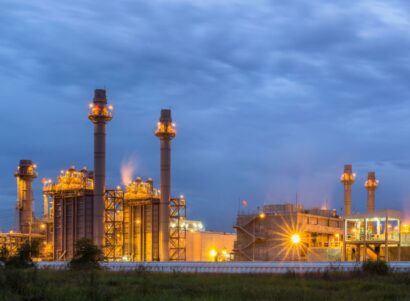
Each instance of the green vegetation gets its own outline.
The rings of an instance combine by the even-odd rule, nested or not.
[[[17,255],[11,256],[6,248],[2,248],[0,251],[0,260],[6,269],[25,268],[29,268],[34,266],[32,261],[32,257],[37,257],[39,253],[39,241],[34,240],[30,243],[28,241],[21,245],[17,252]]]
[[[93,244],[92,240],[87,238],[83,238],[76,241],[74,258],[71,260],[69,265],[71,269],[78,270],[82,270],[97,269],[100,267],[99,262],[103,260],[103,252],[97,246]]]
[[[66,271],[59,271],[28,269],[6,269],[0,272],[0,300],[79,300],[175,300],[224,300],[304,300],[308,301],[355,300],[365,301],[392,300],[410,300],[410,274],[391,274],[384,276],[375,276],[360,272],[350,273],[331,272],[327,273],[300,275],[290,273],[283,275],[245,275],[189,274],[176,273],[172,274],[160,274],[144,272],[112,272],[101,270],[80,271],[76,270]]]
[[[363,263],[362,268],[363,272],[373,275],[387,275],[389,272],[389,267],[385,261],[368,261]]]

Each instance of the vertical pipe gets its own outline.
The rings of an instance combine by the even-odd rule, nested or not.
[[[104,235],[103,215],[104,211],[104,202],[105,180],[105,161],[106,125],[104,121],[100,121],[94,124],[94,196],[93,211],[94,235],[93,233],[94,242],[97,246],[102,247]]]
[[[18,225],[20,233],[30,233],[33,221],[33,198],[32,185],[33,179],[37,177],[36,169],[36,165],[30,160],[20,160],[19,164],[15,173],[15,177],[17,178],[17,186],[18,198],[17,202],[18,220]]]
[[[105,203],[104,205],[105,184],[106,178],[105,174],[106,166],[106,123],[112,119],[111,107],[107,106],[106,91],[102,89],[96,89],[95,92],[93,102],[90,107],[89,119],[94,123],[94,190],[93,213],[93,241],[99,248],[103,247],[104,235],[104,211]]]
[[[156,132],[156,136],[160,138],[160,204],[159,213],[160,217],[159,226],[159,245],[160,261],[169,261],[169,219],[170,211],[169,207],[170,203],[170,194],[171,172],[171,141],[176,135],[175,125],[172,123],[171,110],[162,109],[160,118]]]
[[[369,173],[368,171],[368,176],[367,180],[364,185],[367,190],[368,193],[367,206],[368,213],[373,213],[375,210],[375,190],[377,189],[379,181],[376,179],[375,172],[371,171]]]
[[[170,164],[171,154],[170,139],[162,139],[160,143],[161,147],[160,154],[160,168],[161,172],[160,179],[161,203],[160,208],[160,246],[162,246],[160,251],[160,255],[161,261],[168,261],[169,259],[169,219],[170,189]]]
[[[351,214],[352,210],[352,185],[347,183],[345,183],[344,186],[344,212],[345,216],[347,216]]]
[[[352,171],[352,165],[347,163],[344,167],[344,172],[341,177],[340,179],[342,183],[344,186],[344,213],[346,217],[352,213],[352,184],[354,183],[355,179],[355,175]]]

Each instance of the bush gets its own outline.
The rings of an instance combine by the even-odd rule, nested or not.
[[[4,264],[7,260],[9,256],[9,252],[7,248],[4,245],[0,250],[0,262],[2,262]]]
[[[70,261],[69,266],[72,269],[95,269],[100,267],[99,262],[103,260],[103,254],[101,250],[97,246],[93,244],[92,240],[87,238],[82,238],[76,242],[75,249],[75,253],[73,259]]]
[[[4,263],[6,268],[29,268],[34,266],[34,264],[32,260],[32,257],[34,257],[38,256],[39,252],[39,242],[35,240],[31,242],[27,241],[20,246],[18,250],[17,255],[13,256],[8,256],[8,252],[7,254],[4,258]]]
[[[381,261],[379,260],[377,261],[367,261],[362,264],[362,271],[365,273],[373,275],[387,275],[389,272],[389,267],[385,261]]]

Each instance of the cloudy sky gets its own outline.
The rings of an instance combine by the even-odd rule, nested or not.
[[[189,218],[203,220],[208,229],[231,231],[240,200],[247,199],[251,210],[268,203],[294,202],[296,197],[308,207],[319,207],[326,204],[341,211],[343,194],[339,178],[345,163],[352,163],[357,176],[354,192],[353,211],[363,211],[366,205],[366,194],[363,183],[369,170],[375,170],[380,183],[376,198],[376,207],[410,210],[410,51],[410,6],[407,1],[326,1],[200,0],[80,1],[42,1],[2,0],[0,12],[0,101],[2,114],[0,120],[0,230],[6,230],[14,224],[16,194],[13,174],[19,159],[31,159],[38,164],[39,177],[56,178],[60,170],[71,166],[92,168],[92,125],[87,118],[87,110],[95,88],[106,88],[109,100],[115,107],[115,116],[107,130],[107,185],[113,187],[121,182],[120,169],[123,162],[136,161],[135,174],[159,182],[159,140],[152,134],[161,108],[172,108],[179,135],[173,142],[173,194],[187,196]],[[41,186],[39,178],[35,184],[36,211],[41,214]]]

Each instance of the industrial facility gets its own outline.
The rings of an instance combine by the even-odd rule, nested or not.
[[[153,179],[138,177],[123,186],[109,188],[106,184],[106,126],[113,118],[113,107],[107,103],[106,90],[96,89],[88,116],[94,127],[94,170],[77,169],[73,166],[60,172],[56,180],[43,179],[43,213],[41,217],[35,217],[33,209],[33,181],[38,177],[37,166],[30,160],[21,160],[15,173],[17,181],[17,230],[0,234],[0,248],[6,248],[12,254],[26,241],[38,240],[41,247],[39,260],[70,260],[75,254],[75,243],[82,238],[88,238],[103,250],[105,258],[110,261],[323,261],[395,260],[410,259],[410,233],[408,224],[402,224],[400,212],[386,209],[376,210],[376,190],[379,184],[374,171],[369,172],[364,186],[368,193],[366,213],[352,213],[352,187],[357,178],[350,164],[346,165],[340,179],[344,190],[344,213],[339,215],[335,209],[319,208],[305,209],[302,203],[288,204],[267,204],[255,212],[239,212],[234,225],[235,233],[214,232],[206,231],[203,222],[188,220],[186,214],[186,200],[184,196],[172,197],[171,182],[171,142],[176,136],[176,126],[172,119],[171,110],[162,109],[154,134],[160,141],[160,171],[159,188],[155,187]]]
[[[410,260],[409,227],[401,224],[401,212],[394,210],[375,210],[375,191],[379,184],[374,171],[369,172],[364,186],[367,191],[367,213],[352,213],[352,186],[357,178],[352,169],[352,165],[346,164],[340,180],[344,188],[344,216],[337,215],[336,210],[314,208],[305,210],[302,204],[272,204],[263,206],[262,210],[250,213],[238,213],[235,225],[237,233],[234,249],[235,260],[242,261],[336,261],[395,260]]]
[[[19,231],[0,234],[0,246],[14,252],[24,241],[36,239],[41,241],[41,259],[58,260],[68,260],[74,256],[76,241],[81,238],[93,239],[94,244],[103,249],[105,257],[109,260],[156,261],[177,261],[186,259],[186,231],[182,224],[186,217],[186,202],[183,196],[171,198],[171,141],[176,135],[176,127],[172,120],[171,110],[162,110],[155,132],[160,141],[160,188],[156,189],[151,178],[144,182],[140,177],[130,183],[123,189],[119,186],[114,189],[106,188],[106,124],[113,119],[113,107],[107,103],[106,90],[96,89],[88,117],[94,126],[94,171],[89,171],[85,168],[77,170],[73,167],[62,171],[56,181],[49,179],[43,180],[44,205],[42,218],[35,218],[33,211],[33,201],[32,182],[37,176],[36,165],[29,160],[21,160],[16,172],[18,196],[17,210]]]

